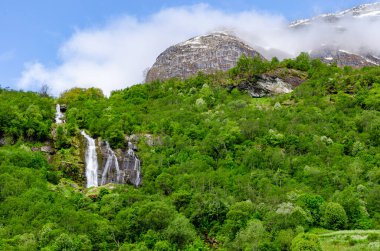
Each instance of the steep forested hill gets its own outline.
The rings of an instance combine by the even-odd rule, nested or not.
[[[328,230],[380,229],[380,66],[357,69],[328,66],[303,54],[294,60],[263,62],[257,59],[242,58],[236,67],[229,71],[208,75],[200,74],[184,81],[173,79],[163,82],[158,81],[115,91],[107,99],[99,89],[70,89],[56,99],[33,93],[0,90],[0,250],[291,250],[319,250]],[[96,188],[84,188],[83,144],[80,130],[86,130],[92,137],[106,139],[114,150],[127,148],[126,135],[136,138],[142,168],[142,182],[141,186],[110,184]],[[239,83],[249,81],[253,84],[258,74],[276,71],[286,74],[290,70],[306,80],[291,93],[255,99],[239,89]],[[337,241],[329,244],[330,248],[339,245],[342,250],[355,250],[359,244],[361,249],[376,250],[380,245],[379,231],[370,231],[362,238],[346,237],[347,244]],[[66,105],[65,124],[54,124],[54,108],[56,103]]]

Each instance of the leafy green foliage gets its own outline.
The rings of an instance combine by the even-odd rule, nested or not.
[[[193,242],[196,237],[196,233],[194,228],[187,218],[181,215],[178,215],[170,224],[166,230],[165,229],[165,234],[168,240],[176,246],[180,248],[181,249],[185,247],[189,243]]]
[[[163,82],[157,81],[112,92],[111,97],[105,97],[99,89],[86,89],[76,88],[66,91],[56,102],[67,105],[65,116],[66,124],[52,125],[54,114],[54,99],[30,93],[0,90],[0,143],[9,146],[0,147],[0,250],[207,250],[211,249],[232,250],[320,250],[318,239],[307,232],[313,227],[323,227],[329,229],[371,229],[380,227],[379,197],[380,191],[380,113],[377,99],[380,80],[380,68],[342,69],[335,66],[328,66],[301,53],[295,60],[265,61],[243,57],[230,72],[210,75],[200,74],[186,80],[173,79]],[[112,147],[126,150],[126,135],[138,138],[138,155],[142,163],[143,182],[139,189],[126,185],[99,188],[94,195],[79,187],[84,183],[83,160],[83,146],[80,130],[109,141]],[[257,75],[268,72],[282,74],[295,74],[307,80],[290,94],[258,99],[253,99],[235,87],[242,81],[255,79]],[[54,146],[54,156],[30,151],[41,144]]]
[[[323,205],[322,210],[322,216],[321,220],[322,226],[326,227],[327,228],[336,230],[345,228],[347,224],[347,217],[346,213],[344,209],[340,204],[332,202],[330,202]]]
[[[312,234],[300,234],[295,238],[293,239],[291,249],[293,251],[322,251],[322,249],[319,241],[317,236]]]
[[[52,121],[54,117],[54,112],[53,99],[50,97],[42,97],[36,93],[28,92],[20,92],[4,90],[0,90],[0,137],[4,137],[9,144],[19,140],[38,141],[44,141],[50,137],[50,129]]]

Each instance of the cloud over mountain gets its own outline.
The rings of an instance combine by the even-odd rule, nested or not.
[[[289,21],[281,16],[258,12],[253,10],[239,13],[227,13],[202,4],[188,7],[181,7],[165,9],[153,15],[146,19],[140,20],[130,16],[126,16],[110,21],[104,26],[79,30],[67,41],[63,44],[58,52],[60,63],[55,66],[47,66],[37,62],[28,62],[18,82],[18,87],[24,89],[36,89],[43,84],[49,85],[53,94],[57,95],[67,89],[74,87],[100,87],[107,95],[113,90],[124,88],[144,80],[143,72],[154,63],[157,56],[168,47],[198,35],[218,30],[224,30],[231,31],[250,45],[258,50],[266,56],[292,57],[303,51],[309,51],[324,44],[333,44],[352,51],[358,51],[366,48],[380,54],[380,35],[378,28],[380,23],[378,19],[363,18],[359,19],[343,18],[333,25],[322,22],[315,22],[306,29],[289,29]]]

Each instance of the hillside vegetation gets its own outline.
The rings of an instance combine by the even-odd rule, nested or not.
[[[331,250],[344,241],[327,239],[325,230],[360,230],[379,229],[380,225],[380,66],[357,69],[329,66],[302,54],[293,60],[263,62],[257,58],[241,58],[237,66],[229,71],[209,75],[199,74],[187,80],[172,79],[164,82],[157,81],[115,91],[107,98],[96,88],[84,89],[76,88],[66,91],[56,100],[33,93],[0,90],[0,138],[2,146],[0,150],[0,250],[279,250]],[[137,152],[142,164],[142,185],[137,188],[131,185],[109,185],[90,190],[83,188],[83,152],[80,133],[82,129],[97,137],[108,140],[113,148],[126,148],[125,136],[135,134],[139,139]],[[256,75],[273,71],[297,74],[306,80],[291,93],[266,98],[254,99],[236,87],[242,81],[254,81]],[[380,247],[379,231],[373,231],[360,240],[344,236],[348,246],[373,250]],[[54,125],[54,103],[66,104],[65,124]],[[53,146],[55,152],[50,154],[30,150],[45,145]],[[146,135],[150,135],[154,142],[148,142]]]

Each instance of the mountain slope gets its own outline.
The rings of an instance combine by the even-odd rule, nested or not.
[[[380,98],[380,68],[344,69],[310,60],[305,53],[295,59],[271,62],[242,58],[231,71],[207,75],[201,74],[182,80],[175,79],[138,85],[114,92],[108,99],[95,88],[67,90],[57,101],[32,93],[12,92],[0,89],[0,137],[5,139],[5,146],[0,148],[0,250],[208,250],[287,250],[301,244],[318,248],[322,245],[337,246],[323,235],[312,235],[312,228],[336,230],[351,229],[378,229],[380,225],[379,213],[380,189]],[[136,153],[141,160],[142,184],[138,187],[126,184],[110,184],[96,188],[85,188],[71,180],[84,171],[79,168],[85,161],[81,130],[85,130],[94,138],[107,140],[114,150],[126,148],[132,134],[151,136],[136,138]],[[266,98],[254,99],[234,85],[249,80],[253,86],[258,74],[268,76],[293,75],[308,79],[291,93]],[[61,130],[56,129],[56,135],[40,134],[46,131],[35,131],[37,125],[54,128],[54,101],[65,104],[67,108]],[[378,231],[372,231],[363,241],[350,240],[350,245],[360,248],[378,247]],[[54,152],[33,151],[50,142]],[[60,155],[60,161],[51,160]]]

